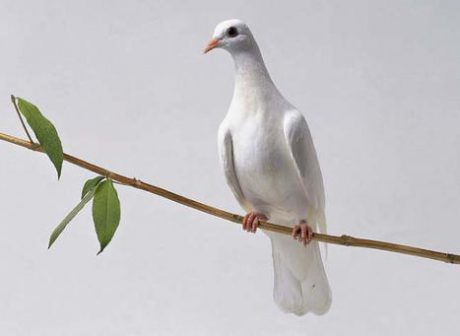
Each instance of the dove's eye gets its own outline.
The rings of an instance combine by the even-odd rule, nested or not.
[[[227,34],[230,37],[236,37],[238,34],[238,30],[234,27],[230,27],[229,29],[228,27]]]

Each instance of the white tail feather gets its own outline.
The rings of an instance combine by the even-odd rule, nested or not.
[[[293,313],[300,316],[310,312],[320,315],[326,313],[329,309],[331,302],[331,293],[328,281],[321,258],[318,242],[313,241],[305,247],[299,243],[294,242],[291,237],[284,236],[279,234],[270,234],[272,245],[274,268],[274,299],[276,303],[283,311]]]

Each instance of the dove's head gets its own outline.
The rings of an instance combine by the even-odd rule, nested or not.
[[[251,32],[246,24],[240,20],[234,19],[232,20],[227,20],[220,23],[216,26],[213,36],[204,50],[204,54],[216,48],[221,48],[233,53],[240,51],[250,50],[255,44],[255,42]]]

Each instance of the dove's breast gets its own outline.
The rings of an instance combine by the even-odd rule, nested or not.
[[[282,115],[277,115],[270,117],[263,115],[253,115],[245,118],[244,122],[238,122],[236,127],[231,127],[235,171],[245,199],[250,203],[254,210],[262,212],[270,217],[287,218],[298,220],[306,217],[307,201],[306,195],[286,141],[282,125]]]

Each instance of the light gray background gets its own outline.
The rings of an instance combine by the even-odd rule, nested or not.
[[[229,56],[220,50],[204,57],[201,52],[219,20],[241,17],[252,27],[272,75],[282,92],[306,115],[316,143],[325,180],[330,233],[355,235],[423,246],[453,252],[460,252],[460,3],[456,1],[286,1],[278,2],[216,1],[0,1],[0,131],[24,136],[9,101],[10,92],[35,102],[57,126],[66,151],[125,174],[139,178],[232,211],[241,212],[226,185],[218,163],[215,135],[232,96],[233,66]],[[460,266],[370,250],[329,246],[328,270],[333,290],[333,304],[328,315],[297,317],[279,312],[272,300],[273,279],[269,240],[262,234],[243,234],[239,227],[148,194],[119,186],[123,217],[114,241],[101,256],[96,257],[98,246],[89,209],[80,214],[50,251],[45,248],[51,230],[78,200],[83,181],[94,175],[65,163],[60,183],[46,158],[7,143],[0,143],[0,257],[0,334],[5,335],[349,335],[450,335],[458,333],[460,306]]]

